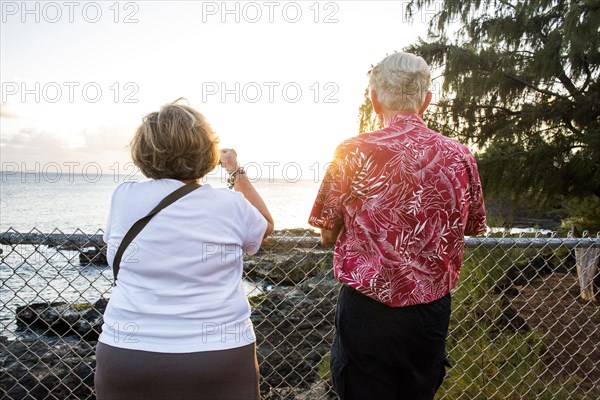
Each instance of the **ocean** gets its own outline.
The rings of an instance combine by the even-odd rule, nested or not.
[[[78,229],[87,234],[92,234],[100,230],[104,230],[112,193],[116,186],[124,181],[143,180],[143,176],[108,175],[98,176],[86,176],[81,174],[21,173],[0,172],[0,231],[4,232],[10,228],[23,233],[35,229],[45,233],[58,229],[65,233],[72,233]],[[276,229],[291,228],[309,228],[307,220],[319,186],[318,182],[307,180],[259,179],[253,184],[267,205],[275,221]],[[221,177],[211,176],[202,183],[217,188],[226,188],[226,182]]]
[[[94,177],[77,174],[42,174],[4,173],[0,174],[0,234],[8,230],[23,233],[34,231],[45,233],[75,233],[96,234],[104,230],[112,192],[118,184],[126,180],[141,180],[145,177],[108,176]],[[23,244],[13,246],[1,245],[0,264],[0,336],[14,337],[18,335],[15,314],[16,308],[29,303],[63,301],[74,303],[93,303],[101,297],[110,295],[112,283],[112,270],[106,266],[79,264],[79,251]],[[277,229],[290,228],[308,228],[307,220],[319,186],[318,182],[302,180],[296,181],[262,179],[254,183],[274,218]],[[256,282],[243,281],[247,296],[257,295],[269,287]],[[203,182],[217,188],[226,188],[226,182],[220,178],[212,176]]]
[[[43,233],[52,233],[56,230],[66,234],[76,233],[95,234],[101,232],[105,226],[111,195],[116,186],[126,180],[145,179],[141,177],[111,176],[93,177],[78,175],[0,173],[0,234],[10,229],[24,234],[33,230]],[[79,264],[79,251],[23,244],[13,246],[1,245],[0,264],[0,336],[13,337],[16,333],[15,308],[19,306],[35,302],[48,302],[59,301],[92,303],[102,296],[109,296],[112,284],[112,271],[106,266]],[[318,182],[306,180],[295,181],[262,179],[254,183],[256,188],[267,204],[275,220],[277,229],[290,228],[308,228],[307,219],[319,186]],[[244,286],[248,297],[269,289],[267,285],[245,281]],[[220,178],[212,176],[202,183],[218,188],[226,188],[226,182]]]

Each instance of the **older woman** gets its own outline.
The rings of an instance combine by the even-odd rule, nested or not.
[[[229,172],[234,191],[203,185],[171,204],[155,215],[136,237],[122,257],[117,281],[107,307],[97,349],[97,366],[95,381],[98,399],[255,399],[260,398],[254,332],[250,318],[250,309],[242,284],[242,253],[256,253],[263,239],[273,230],[273,220],[265,204],[237,163],[235,150],[230,149],[218,150],[216,137],[207,121],[197,110],[175,102],[147,115],[133,137],[131,147],[133,161],[150,180],[134,183],[122,183],[114,192],[104,239],[107,244],[109,262],[113,261],[116,251],[128,230],[168,195],[186,184],[197,182],[219,163]]]
[[[428,128],[420,117],[431,100],[429,67],[421,57],[406,53],[393,53],[372,68],[369,83],[373,108],[384,125],[383,129],[362,134],[342,142],[336,150],[334,160],[323,181],[309,220],[313,226],[320,228],[323,243],[335,243],[334,270],[336,278],[342,283],[336,312],[336,330],[330,361],[334,387],[342,399],[392,399],[431,400],[444,377],[445,347],[451,308],[450,292],[457,282],[463,254],[464,236],[486,232],[484,203],[475,160],[465,146]]]

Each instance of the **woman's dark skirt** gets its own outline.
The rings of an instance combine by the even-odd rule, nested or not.
[[[259,400],[259,375],[255,344],[226,350],[186,353],[163,353],[124,349],[107,345],[99,341],[96,353],[97,366],[95,376],[95,387],[98,400],[127,399],[231,399],[239,400],[244,399]]]

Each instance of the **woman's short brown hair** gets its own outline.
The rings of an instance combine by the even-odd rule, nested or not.
[[[218,140],[209,124],[202,114],[189,106],[178,104],[180,98],[174,102],[163,106],[159,112],[153,112],[145,116],[142,123],[136,131],[130,143],[132,159],[136,165],[146,177],[154,179],[168,178],[184,180],[201,178],[216,167],[219,159]]]

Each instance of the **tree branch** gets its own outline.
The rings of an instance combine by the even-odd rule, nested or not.
[[[589,67],[589,63],[584,59],[583,61],[583,65],[586,75],[586,79],[578,93],[584,93],[591,81],[592,75],[592,73]]]
[[[515,7],[512,3],[511,5],[508,1],[499,0],[499,4],[500,3],[504,5],[513,9],[514,10],[516,10],[516,5]]]
[[[510,75],[511,74],[504,73],[503,75],[507,78],[513,80],[522,84],[536,91],[550,96],[562,98],[564,99],[568,99],[568,97],[562,95],[545,89],[540,88],[518,77]]]
[[[566,74],[564,70],[564,69],[561,68],[561,72],[557,77],[559,80],[571,95],[575,98],[575,97],[579,97],[578,92],[579,92],[571,80]]]
[[[524,151],[520,151],[504,155],[504,156],[491,159],[487,161],[477,160],[477,164],[481,166],[485,166],[500,162],[505,162],[506,160],[510,160],[515,158],[517,156],[524,156],[528,154],[528,152]]]
[[[581,131],[576,128],[572,125],[572,123],[567,117],[563,117],[563,122],[564,122],[566,127],[572,132],[578,135],[581,135]]]
[[[469,108],[491,109],[496,109],[504,111],[508,114],[513,115],[518,115],[522,113],[522,111],[517,111],[507,108],[508,107],[497,106],[485,105],[476,104],[467,106]]]

